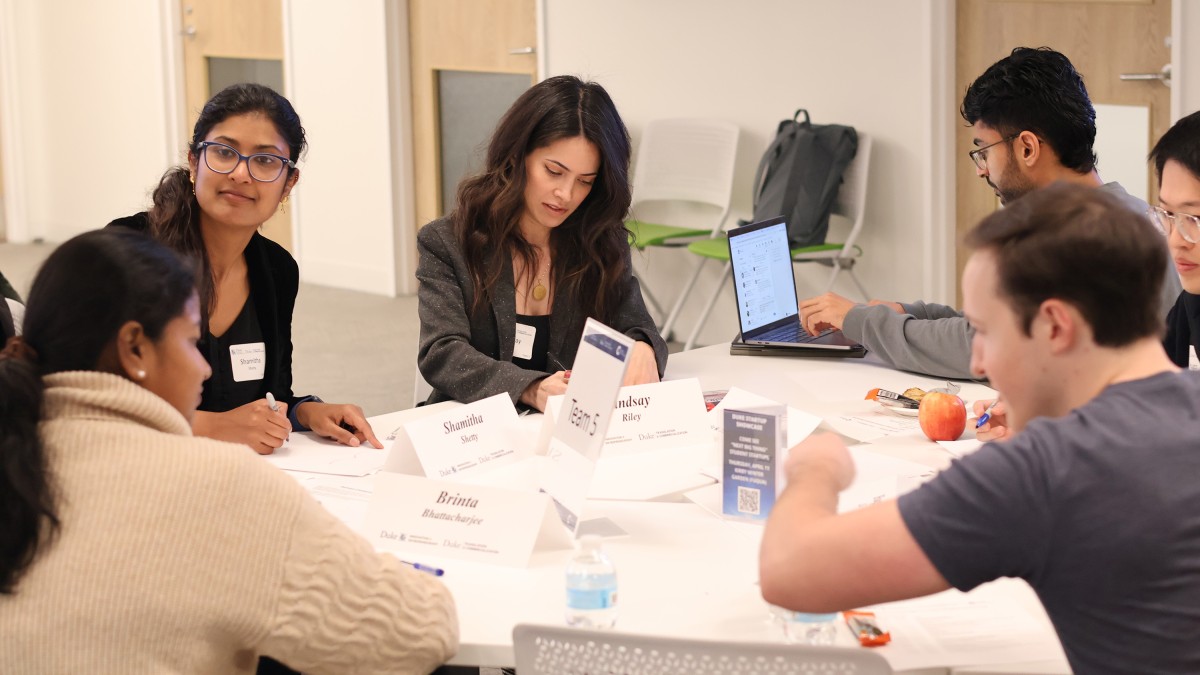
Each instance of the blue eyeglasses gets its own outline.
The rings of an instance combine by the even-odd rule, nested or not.
[[[251,177],[258,182],[272,182],[278,179],[287,168],[295,168],[296,164],[288,158],[268,153],[257,153],[249,155],[243,155],[229,145],[213,141],[204,141],[197,144],[196,150],[204,159],[206,166],[211,170],[220,174],[231,174],[242,161],[246,162]]]

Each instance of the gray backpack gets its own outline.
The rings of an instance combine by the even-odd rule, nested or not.
[[[840,187],[844,170],[857,153],[857,133],[853,127],[841,125],[812,125],[807,110],[799,108],[792,119],[783,121],[779,124],[775,138],[760,162],[754,180],[753,223],[783,215],[786,219],[790,247],[800,247],[824,244],[828,228],[829,217]],[[797,121],[802,113],[805,120]]]

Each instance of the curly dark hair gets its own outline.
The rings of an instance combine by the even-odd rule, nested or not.
[[[1052,147],[1065,167],[1080,173],[1088,173],[1095,169],[1096,159],[1093,148],[1096,135],[1095,112],[1082,78],[1065,55],[1046,47],[1037,48],[1017,47],[1011,54],[992,65],[968,87],[959,113],[971,126],[979,120],[1005,137],[1027,130],[1036,134]]]
[[[597,83],[585,82],[574,76],[556,76],[537,84],[522,94],[499,122],[489,144],[484,171],[459,183],[456,206],[449,216],[463,249],[475,290],[473,312],[485,306],[503,268],[505,256],[519,255],[528,271],[536,269],[536,251],[520,234],[519,219],[525,205],[526,170],[525,159],[530,153],[562,139],[583,137],[597,148],[601,164],[590,193],[568,218],[551,232],[552,279],[564,289],[573,303],[603,321],[621,303],[622,280],[627,271],[629,233],[623,223],[631,202],[628,174],[631,154],[630,136],[607,92]]]

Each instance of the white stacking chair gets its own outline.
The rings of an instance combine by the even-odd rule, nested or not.
[[[414,376],[413,399],[411,407],[415,407],[427,400],[433,391],[433,387],[426,381],[421,372],[418,365],[414,363]]]
[[[856,242],[863,226],[872,141],[866,134],[859,133],[856,154],[843,172],[843,180],[830,213],[846,218],[852,224],[844,243],[828,243],[791,249],[790,253],[793,263],[814,262],[831,265],[833,270],[822,293],[830,290],[838,275],[843,269],[847,271],[865,300],[871,299],[852,269],[863,252]],[[689,244],[689,251],[700,256],[696,277],[706,260],[712,259],[725,262],[721,280],[715,287],[685,344],[684,350],[690,350],[694,345],[732,271],[727,244],[723,236],[721,241],[700,241]]]
[[[701,119],[662,119],[649,122],[642,135],[634,168],[631,219],[625,224],[633,234],[632,245],[640,251],[650,247],[683,247],[695,240],[720,236],[729,213],[739,128],[728,121]],[[645,211],[647,206],[671,202],[681,202],[700,206],[699,213],[711,211],[712,215],[688,227],[648,222],[639,218],[639,210]],[[690,288],[690,283],[679,295],[670,313],[664,318],[660,327],[665,337],[669,332]],[[643,295],[659,317],[663,317],[663,308],[642,280]]]
[[[602,673],[629,675],[658,675],[664,673],[685,673],[699,675],[777,674],[782,675],[891,675],[893,669],[881,655],[858,648],[820,647],[782,644],[695,640],[577,629],[564,627],[521,624],[513,629],[516,672],[522,675],[580,675]]]

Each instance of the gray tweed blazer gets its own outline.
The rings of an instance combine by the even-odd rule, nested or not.
[[[511,362],[515,340],[516,308],[511,259],[506,258],[489,308],[470,314],[475,295],[466,261],[449,219],[440,219],[423,227],[418,234],[418,307],[420,322],[418,369],[434,390],[428,403],[450,400],[473,402],[505,391],[515,403],[529,384],[547,373],[524,369]],[[638,282],[631,272],[626,275],[624,299],[608,324],[620,332],[653,346],[660,376],[666,371],[667,348],[644,305]],[[556,288],[550,324],[549,364],[571,368],[587,316],[566,297],[561,288]]]

